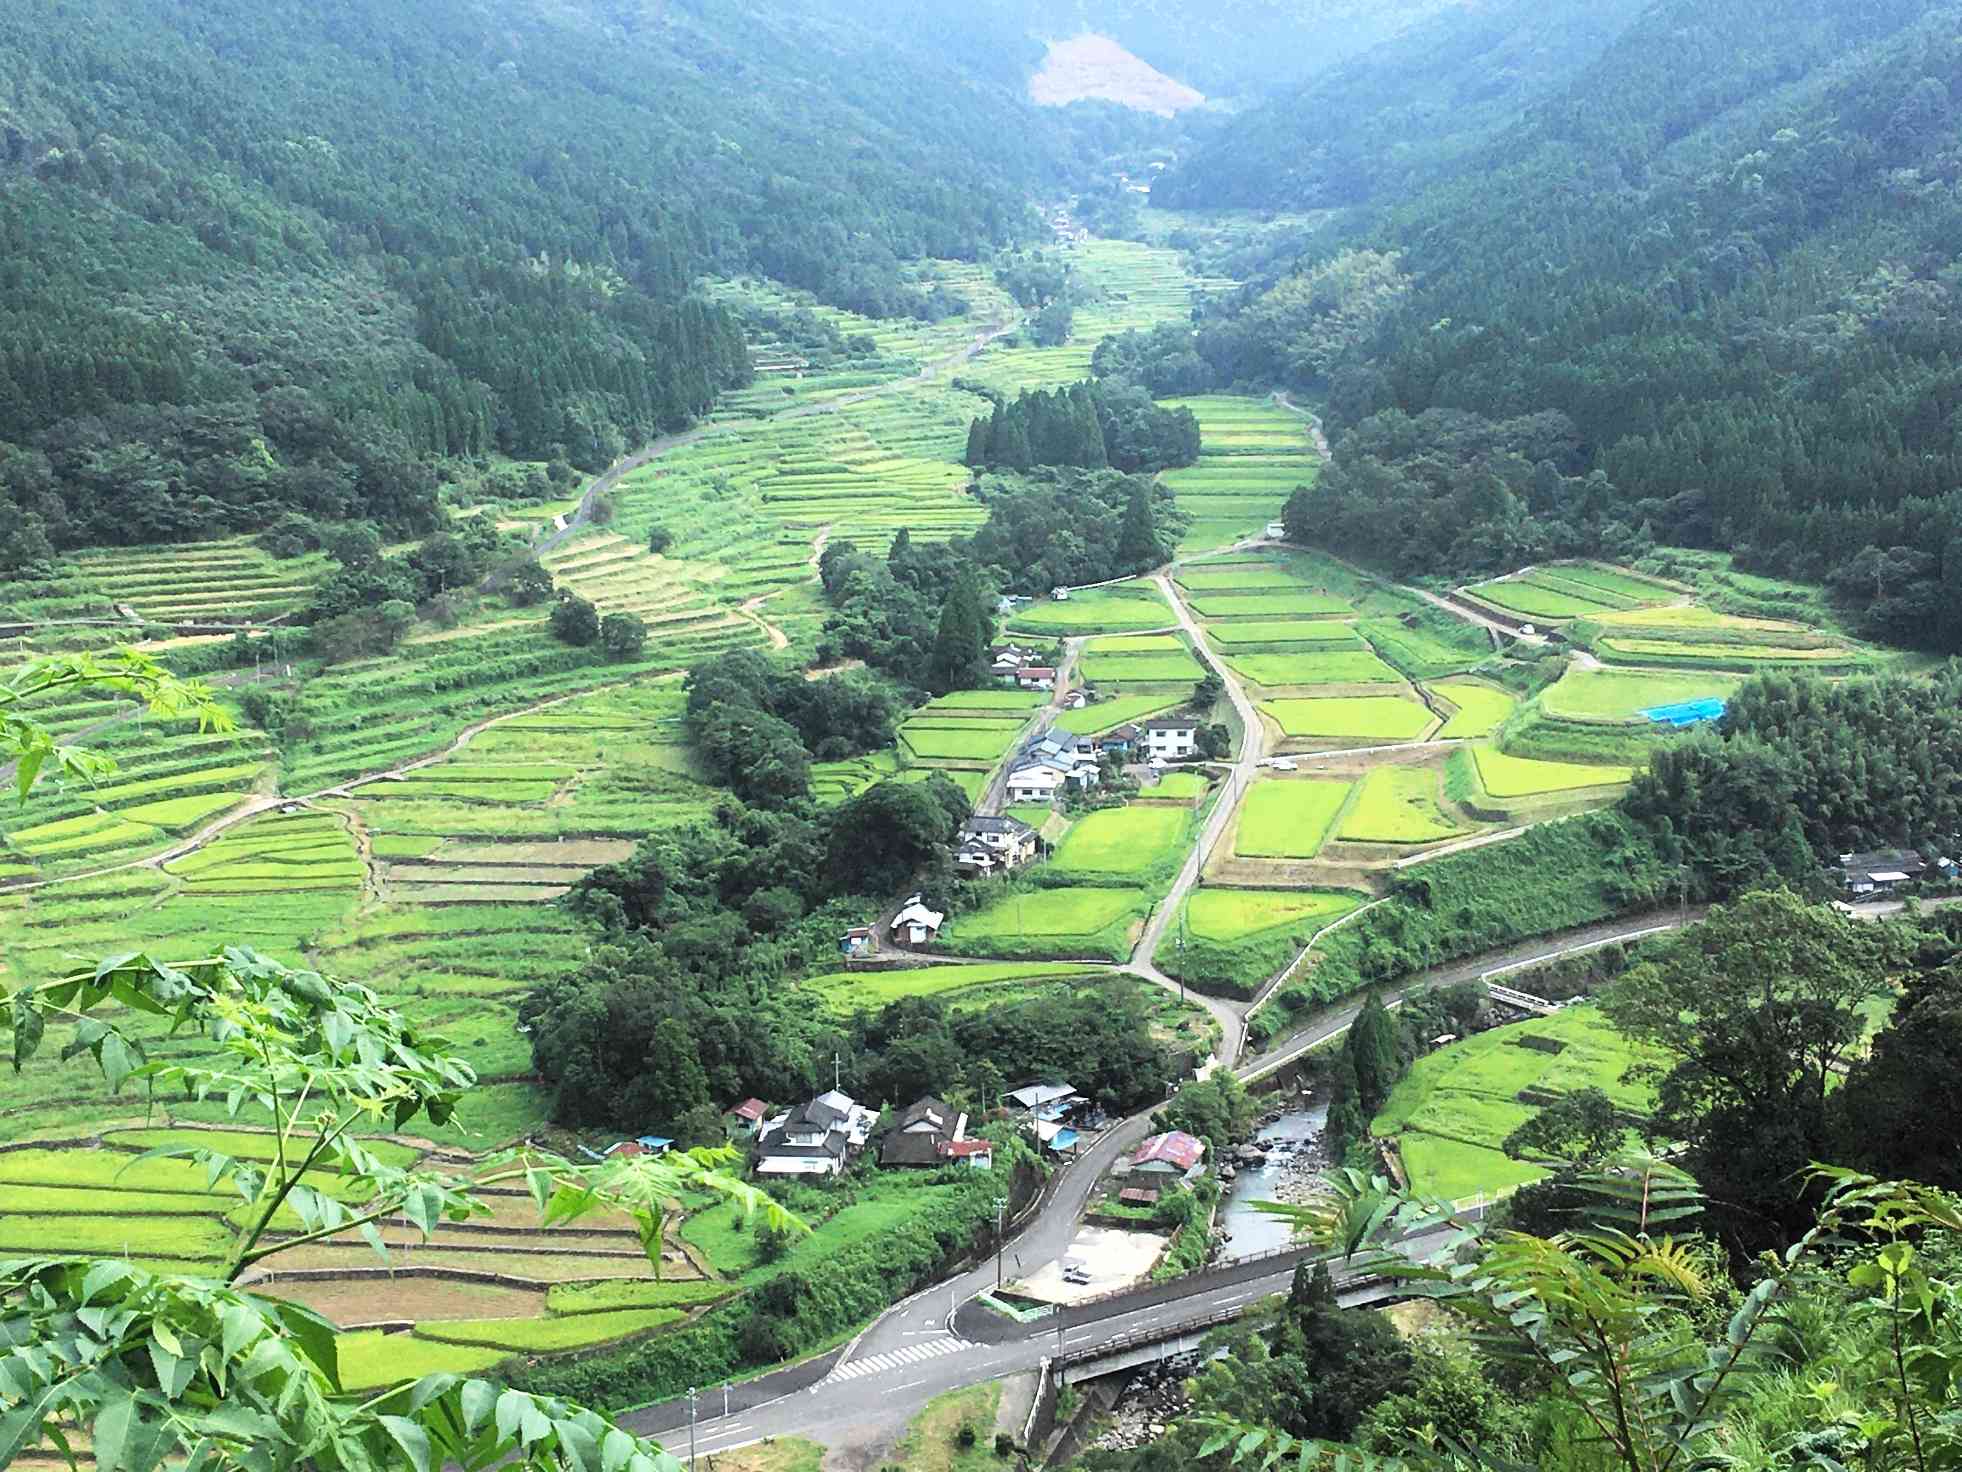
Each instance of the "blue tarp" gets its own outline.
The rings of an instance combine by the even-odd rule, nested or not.
[[[1718,719],[1724,714],[1728,702],[1722,697],[1708,697],[1694,700],[1642,710],[1640,714],[1654,723],[1675,728],[1681,728]]]
[[[1059,1153],[1075,1148],[1079,1139],[1078,1133],[1071,1129],[1063,1129],[1058,1131],[1049,1144],[1049,1148]]]

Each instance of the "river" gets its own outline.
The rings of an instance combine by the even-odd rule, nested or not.
[[[1254,1209],[1255,1201],[1282,1199],[1285,1185],[1298,1177],[1319,1172],[1324,1166],[1319,1150],[1306,1147],[1317,1144],[1326,1121],[1327,1103],[1318,1102],[1284,1113],[1276,1121],[1260,1129],[1251,1143],[1269,1152],[1266,1166],[1240,1168],[1222,1203],[1220,1222],[1229,1237],[1221,1252],[1222,1262],[1289,1245],[1290,1233],[1287,1223]]]

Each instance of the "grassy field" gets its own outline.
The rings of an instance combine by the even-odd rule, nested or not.
[[[1154,957],[1159,968],[1203,992],[1248,998],[1285,966],[1315,933],[1361,906],[1362,896],[1344,891],[1253,890],[1207,886],[1192,892]]]
[[[1134,934],[1150,904],[1143,890],[1103,887],[1038,889],[1010,896],[980,910],[951,918],[941,933],[939,949],[957,955],[1120,961],[1128,959]]]
[[[873,1011],[897,1001],[915,997],[947,997],[978,987],[990,987],[1011,983],[1035,985],[1086,976],[1084,968],[1066,964],[980,963],[972,965],[942,965],[893,970],[865,970],[816,976],[797,983],[798,991],[815,996],[827,1010],[842,1015]]]
[[[1095,811],[1082,818],[1072,828],[1050,863],[1051,871],[1094,882],[1109,879],[1131,882],[1174,865],[1184,856],[1191,823],[1190,813],[1174,807],[1141,805]]]
[[[1344,813],[1337,836],[1341,841],[1398,844],[1428,843],[1463,835],[1470,830],[1444,813],[1440,806],[1440,778],[1437,772],[1421,767],[1383,767],[1369,773],[1348,810]]]
[[[1107,587],[1074,592],[1065,602],[1042,597],[1016,611],[1007,622],[1006,632],[1048,638],[1169,628],[1177,624],[1174,613],[1155,584],[1139,580]]]
[[[1741,681],[1726,676],[1594,670],[1571,668],[1540,696],[1541,707],[1549,714],[1565,719],[1619,722],[1639,720],[1643,710],[1711,697],[1728,697]]]
[[[904,748],[916,759],[988,764],[998,761],[1013,748],[1027,722],[1019,718],[1000,720],[974,719],[954,721],[917,716],[900,727],[899,737]]]
[[[1259,709],[1276,721],[1285,737],[1398,742],[1414,740],[1426,733],[1436,719],[1423,703],[1400,695],[1374,696],[1289,698],[1261,701]]]
[[[1189,685],[1201,679],[1206,671],[1182,639],[1168,636],[1146,647],[1134,647],[1139,638],[1157,639],[1161,636],[1120,636],[1089,640],[1077,666],[1082,679],[1100,686],[1151,685]]]
[[[1521,798],[1623,784],[1633,777],[1633,768],[1616,766],[1596,766],[1509,756],[1486,745],[1469,749],[1481,789],[1496,799]]]
[[[1271,654],[1230,654],[1224,657],[1230,668],[1254,684],[1271,689],[1332,685],[1377,684],[1402,685],[1403,675],[1366,649],[1326,652]]]
[[[1338,781],[1275,778],[1256,781],[1249,790],[1238,819],[1233,851],[1240,857],[1310,859],[1318,854],[1352,792],[1351,784]]]
[[[1201,426],[1201,456],[1194,465],[1166,472],[1160,478],[1177,494],[1181,508],[1194,519],[1178,548],[1183,556],[1223,547],[1263,531],[1268,523],[1279,519],[1288,497],[1296,488],[1314,484],[1321,467],[1303,418],[1267,401],[1221,394],[1166,400],[1167,406],[1190,408]]]
[[[1088,705],[1081,709],[1062,712],[1055,720],[1055,728],[1077,735],[1100,735],[1121,725],[1139,722],[1174,708],[1178,702],[1164,696],[1145,695],[1141,696],[1122,696]]]
[[[1434,682],[1427,688],[1456,708],[1454,712],[1437,734],[1438,739],[1469,739],[1489,736],[1503,724],[1516,708],[1517,703],[1511,695],[1498,687],[1475,680],[1461,679]]]
[[[1374,1134],[1396,1136],[1415,1189],[1452,1200],[1496,1192],[1540,1177],[1546,1171],[1530,1163],[1511,1160],[1500,1147],[1506,1136],[1535,1111],[1517,1097],[1524,1091],[1556,1095],[1587,1087],[1599,1088],[1632,1117],[1646,1113],[1653,1101],[1645,1086],[1623,1082],[1623,1074],[1643,1056],[1591,1008],[1576,1007],[1550,1017],[1497,1028],[1418,1059],[1371,1126]]]

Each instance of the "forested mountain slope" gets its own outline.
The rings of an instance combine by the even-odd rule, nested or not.
[[[1428,176],[1518,119],[1529,104],[1559,90],[1604,51],[1648,0],[1572,0],[1550,7],[1542,0],[1504,0],[1488,6],[1446,6],[1379,46],[1319,74],[1305,86],[1236,118],[1204,146],[1187,155],[1153,185],[1153,203],[1167,208],[1321,208],[1361,204],[1386,198]]]
[[[253,524],[288,506],[329,517],[362,513],[408,529],[431,519],[430,456],[498,452],[599,465],[617,448],[683,422],[749,371],[734,317],[687,294],[700,274],[764,273],[874,316],[937,310],[898,265],[926,255],[962,257],[1029,232],[1029,194],[1067,181],[1066,124],[935,56],[926,40],[862,31],[844,7],[761,7],[720,0],[651,5],[590,0],[422,0],[410,7],[377,0],[23,0],[0,9],[0,498],[41,517],[57,543],[169,539]]]
[[[1633,554],[1650,540],[1734,547],[1744,565],[1831,583],[1864,606],[1872,633],[1952,650],[1962,645],[1962,203],[1956,117],[1962,98],[1962,6],[1918,0],[1668,0],[1651,8],[1575,83],[1434,188],[1329,245],[1380,251],[1316,262],[1197,341],[1222,377],[1274,378],[1327,395],[1339,454],[1312,514],[1323,541],[1376,555],[1395,548],[1401,570],[1458,573],[1602,547]],[[1552,412],[1531,434],[1504,427]],[[1362,312],[1344,282],[1370,292]]]

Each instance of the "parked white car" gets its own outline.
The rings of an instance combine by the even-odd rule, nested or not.
[[[1267,764],[1272,770],[1291,772],[1298,770],[1298,764],[1294,759],[1281,757],[1269,759]]]

